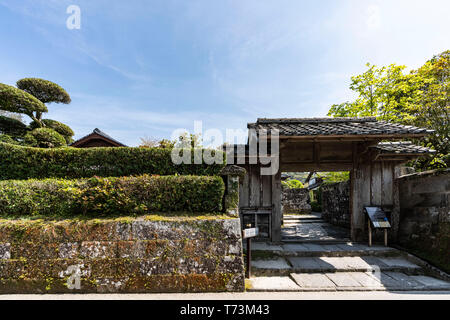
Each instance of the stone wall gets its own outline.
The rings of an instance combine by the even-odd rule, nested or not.
[[[322,187],[322,218],[328,222],[332,224],[348,228],[352,227],[351,226],[351,217],[349,205],[350,189],[350,181],[345,181],[347,182],[342,182],[324,185]]]
[[[450,169],[438,171],[432,171],[407,175],[400,177],[395,181],[398,187],[400,215],[399,219],[398,240],[399,244],[431,262],[447,272],[450,272]]]
[[[153,292],[199,292],[244,291],[244,272],[240,220],[236,218],[216,217],[171,217],[147,216],[138,218],[46,221],[40,220],[0,220],[0,293],[46,293]]]
[[[283,214],[306,214],[311,213],[311,208],[310,201],[309,190],[305,188],[295,188],[291,189],[287,188],[282,188],[282,202]]]

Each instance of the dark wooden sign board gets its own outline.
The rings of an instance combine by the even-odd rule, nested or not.
[[[364,210],[368,218],[369,241],[369,246],[373,245],[372,244],[372,227],[375,229],[380,229],[384,230],[384,243],[386,247],[387,245],[387,230],[391,228],[390,222],[389,221],[385,213],[382,208],[378,207],[365,207]]]

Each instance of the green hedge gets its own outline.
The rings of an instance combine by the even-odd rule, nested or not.
[[[116,148],[68,148],[46,149],[16,146],[10,144],[0,143],[0,180],[14,179],[71,178],[80,178],[98,176],[104,177],[148,174],[171,175],[177,174],[184,175],[205,175],[209,176],[218,175],[225,165],[225,154],[221,151],[214,151],[222,154],[224,160],[222,164],[185,164],[175,165],[171,158],[171,149],[155,148],[130,148],[126,147]]]
[[[96,177],[88,179],[66,180],[62,179],[28,180],[14,180],[0,181],[0,216],[31,216],[35,215],[52,216],[71,216],[78,215],[99,216],[145,214],[159,212],[175,212],[212,213],[219,212],[222,208],[222,202],[225,186],[220,176],[157,176],[143,175],[141,176],[104,178]]]

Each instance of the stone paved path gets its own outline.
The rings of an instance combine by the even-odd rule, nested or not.
[[[449,276],[439,279],[436,275],[428,276],[429,270],[425,270],[422,262],[397,249],[380,246],[367,247],[367,245],[348,242],[332,244],[310,243],[286,243],[278,245],[259,242],[255,242],[252,247],[252,277],[248,282],[251,291],[380,291],[384,290],[399,291],[450,290],[450,282],[442,279],[450,280]]]
[[[284,215],[283,220],[282,235],[283,241],[288,241],[292,240],[297,241],[338,241],[349,240],[349,230],[336,226],[330,224],[321,219],[320,213],[313,213],[309,215]]]

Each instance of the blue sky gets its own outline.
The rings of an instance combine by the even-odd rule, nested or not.
[[[73,97],[70,105],[50,104],[47,117],[64,122],[73,128],[78,138],[87,134],[97,127],[130,146],[138,145],[141,137],[169,138],[174,129],[181,128],[192,130],[194,120],[202,120],[204,129],[246,129],[246,123],[255,121],[257,117],[304,117],[325,116],[331,104],[351,100],[354,96],[348,88],[351,76],[363,72],[367,62],[379,65],[395,63],[417,68],[434,55],[450,48],[450,0],[406,1],[347,1],[343,0],[301,1],[241,1],[211,0],[198,1],[90,0],[0,0],[0,82],[13,85],[18,79],[25,77],[40,77],[59,83]],[[70,30],[66,27],[67,7],[74,4],[81,8],[81,29]]]

